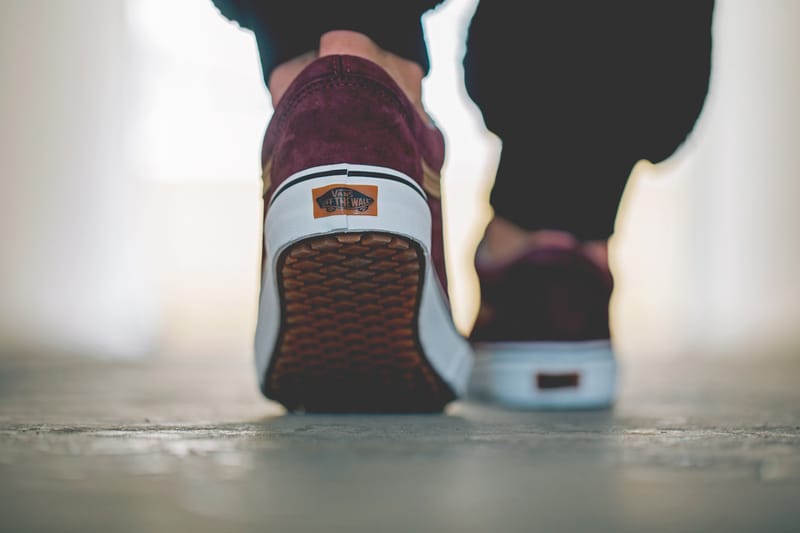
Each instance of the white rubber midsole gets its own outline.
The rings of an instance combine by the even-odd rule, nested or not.
[[[442,379],[460,396],[465,393],[474,358],[470,345],[455,328],[446,298],[430,260],[432,221],[423,190],[408,176],[389,168],[351,164],[337,164],[307,169],[288,178],[273,194],[264,225],[265,259],[261,282],[261,292],[255,338],[255,364],[262,387],[278,337],[281,320],[279,294],[275,272],[277,260],[285,248],[302,239],[331,233],[377,231],[386,232],[406,237],[420,244],[425,254],[424,283],[421,296],[418,331],[422,348],[429,362]],[[340,214],[315,218],[312,190],[335,184],[354,186],[377,186],[377,216]],[[389,178],[355,177],[352,173],[377,173]],[[326,173],[324,177],[313,176]]]
[[[610,341],[605,340],[591,341],[559,342],[497,342],[479,343],[475,345],[476,361],[469,386],[470,394],[478,398],[488,399],[513,407],[530,407],[577,408],[600,407],[612,404],[615,395],[617,366]]]

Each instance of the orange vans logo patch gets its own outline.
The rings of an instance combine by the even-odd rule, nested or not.
[[[313,189],[312,194],[314,202],[313,218],[318,218],[335,215],[356,215],[377,216],[377,201],[378,187],[374,185],[349,185],[336,184]]]

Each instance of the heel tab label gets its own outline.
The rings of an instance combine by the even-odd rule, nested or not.
[[[312,189],[313,209],[314,219],[318,218],[336,215],[378,216],[377,203],[378,187],[374,185],[354,185],[334,184],[323,187]]]

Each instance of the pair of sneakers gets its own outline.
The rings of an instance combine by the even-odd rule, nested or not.
[[[444,159],[444,139],[440,131],[422,118],[394,80],[379,66],[358,56],[336,55],[316,59],[299,74],[277,105],[266,132],[262,149],[265,218],[261,287],[255,345],[256,366],[262,392],[292,412],[441,412],[452,400],[472,396],[519,407],[604,407],[613,401],[615,368],[608,335],[608,304],[612,280],[576,249],[532,249],[505,263],[475,261],[481,285],[482,310],[468,340],[453,325],[448,298],[443,246],[440,174]]]

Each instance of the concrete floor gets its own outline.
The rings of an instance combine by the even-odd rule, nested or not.
[[[286,415],[258,394],[248,357],[165,359],[144,362],[115,363],[69,357],[7,356],[0,360],[0,531],[136,531],[238,532],[243,531],[700,531],[800,531],[800,356],[769,360],[759,364],[683,358],[670,362],[624,361],[619,402],[612,410],[585,412],[520,412],[463,402],[452,404],[444,416],[352,416]]]

